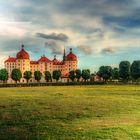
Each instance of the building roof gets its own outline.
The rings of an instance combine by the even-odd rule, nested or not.
[[[30,64],[38,65],[38,61],[30,61]]]
[[[66,57],[65,60],[68,61],[77,61],[77,56],[72,52],[72,48],[71,47],[70,52]]]
[[[65,63],[63,60],[62,62],[57,60],[56,57],[56,56],[55,54],[53,61],[52,59],[53,65],[64,65]]]
[[[50,62],[52,61],[47,58],[48,57],[43,56],[37,61],[40,62]]]
[[[4,62],[16,62],[16,58],[10,57]]]
[[[17,53],[17,59],[29,59],[29,55],[24,49],[24,45],[22,45],[22,47],[21,51]]]

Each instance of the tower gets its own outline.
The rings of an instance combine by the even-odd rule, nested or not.
[[[64,62],[66,58],[65,47],[64,49],[63,60]]]

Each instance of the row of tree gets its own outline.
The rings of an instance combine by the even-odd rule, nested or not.
[[[90,79],[94,79],[95,76],[98,76],[104,80],[105,82],[109,80],[121,80],[125,82],[126,81],[131,80],[129,79],[137,81],[140,77],[140,61],[134,61],[131,65],[129,61],[123,61],[119,63],[119,68],[113,68],[110,66],[101,66],[96,74],[90,74],[90,70],[89,69],[85,69],[81,71],[80,69],[70,71],[68,77],[72,81],[80,81],[80,79],[84,79],[82,80],[86,81]],[[57,82],[61,77],[61,71],[59,70],[54,70],[52,74],[48,71],[45,72],[45,80],[48,82],[53,80],[51,79],[55,79]],[[16,83],[21,80],[22,76],[22,74],[20,70],[18,69],[13,69],[11,75],[11,77]],[[8,71],[5,69],[1,69],[0,72],[0,80],[4,82],[6,82],[7,81],[9,77],[8,76]],[[25,78],[27,82],[27,84],[32,77],[32,72],[30,71],[25,71],[24,74],[24,80]],[[42,73],[39,71],[35,71],[34,74],[34,79],[39,82],[41,82],[40,81],[42,77]]]
[[[140,77],[140,62],[139,60],[137,61],[133,61],[133,62],[131,65],[129,61],[121,61],[119,65],[119,68],[115,68],[113,69],[112,67],[108,66],[102,66],[100,67],[98,73],[97,71],[97,75],[98,75],[103,78],[104,81],[113,80],[111,79],[116,80],[121,80],[125,82],[129,81],[127,80],[137,81]]]
[[[81,77],[86,81],[86,80],[90,79],[90,70],[86,69],[88,70],[82,70],[82,71],[79,69],[75,70],[77,71],[70,71],[69,74],[69,80],[70,78],[73,82],[76,78],[78,82],[79,81]],[[45,80],[48,82],[53,80],[51,79],[56,79],[54,80],[59,81],[59,79],[60,79],[62,75],[61,76],[61,71],[59,70],[54,70],[51,76],[51,73],[49,71],[45,71]],[[13,69],[11,75],[12,81],[13,79],[16,83],[21,80],[22,76],[22,74],[20,70],[18,69]],[[0,72],[0,80],[4,82],[7,82],[8,78],[9,78],[8,73],[9,72],[5,69],[1,69]],[[27,82],[27,84],[32,77],[32,72],[30,71],[25,71],[23,75]],[[34,78],[37,82],[41,82],[40,81],[42,77],[42,73],[39,71],[35,71],[34,74]]]
[[[22,74],[20,70],[21,69],[13,69],[11,75],[12,81],[13,79],[16,83],[21,80],[22,76]],[[4,82],[7,82],[8,78],[9,78],[8,73],[9,72],[5,69],[1,69],[0,72],[0,80]],[[54,70],[53,73],[53,80],[54,78],[57,82],[59,80],[61,76],[61,72],[58,70]],[[32,77],[32,72],[30,71],[25,71],[23,77],[24,75],[24,80],[25,78],[28,84],[29,81]],[[34,73],[34,77],[37,82],[41,82],[40,81],[42,77],[42,73],[39,71],[35,71]],[[45,72],[45,77],[46,81],[52,81],[52,77],[50,72],[48,71]]]

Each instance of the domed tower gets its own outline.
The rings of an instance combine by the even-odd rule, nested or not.
[[[25,71],[29,71],[30,69],[30,60],[29,55],[24,49],[24,45],[22,45],[22,48],[20,52],[18,52],[16,58],[17,56],[16,63],[16,68],[20,69],[22,73],[22,77]]]
[[[65,58],[66,68],[68,73],[70,72],[68,71],[75,70],[77,69],[77,56],[72,52],[72,48],[70,48],[70,52]]]

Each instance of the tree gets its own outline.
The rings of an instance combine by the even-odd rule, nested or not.
[[[30,71],[25,71],[24,73],[24,77],[26,80],[28,84],[29,81],[32,77],[32,72]]]
[[[54,70],[53,73],[53,80],[54,78],[57,82],[60,78],[61,76],[61,71],[59,70]]]
[[[39,71],[35,71],[34,74],[35,81],[36,79],[38,83],[39,82],[40,82],[42,75],[43,74]]]
[[[72,81],[73,82],[75,78],[75,71],[73,70],[69,72],[69,77]]]
[[[82,77],[86,82],[89,78],[90,80],[90,70],[89,69],[86,69],[82,70]]]
[[[81,77],[82,73],[80,69],[77,69],[75,72],[76,75],[75,76],[78,82],[79,82],[79,81]]]
[[[118,81],[119,77],[119,69],[118,68],[114,68],[113,71],[113,79],[116,80],[117,79]]]
[[[90,81],[95,81],[95,79],[96,73],[91,73],[90,77]]]
[[[130,75],[130,62],[128,61],[121,61],[119,65],[119,73],[120,79],[121,77],[123,81],[127,81],[129,79]]]
[[[4,82],[6,82],[8,79],[8,71],[5,69],[1,69],[0,72],[0,80]]]
[[[48,83],[51,79],[51,73],[48,71],[46,71],[45,74],[45,79]]]
[[[98,74],[101,78],[102,77],[105,82],[111,78],[113,74],[113,70],[112,70],[111,66],[101,66],[99,69]]]
[[[140,77],[140,61],[134,61],[131,66],[130,69],[132,78],[136,80],[138,80]]]
[[[11,78],[17,83],[18,80],[19,82],[22,77],[22,74],[20,70],[21,69],[13,69],[11,74]]]

